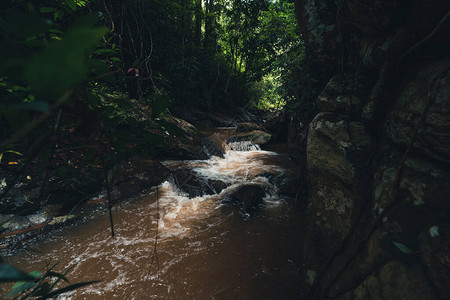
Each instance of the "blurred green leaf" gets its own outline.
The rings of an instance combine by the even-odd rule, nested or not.
[[[402,252],[406,254],[408,254],[412,253],[412,250],[405,245],[404,244],[393,241],[393,244]]]
[[[93,48],[107,31],[106,27],[94,27],[92,23],[92,18],[83,18],[77,21],[77,26],[73,25],[71,30],[59,41],[55,41],[46,49],[31,61],[27,67],[26,73],[26,77],[33,93],[44,99],[55,99],[62,95],[65,91],[84,80],[89,70],[86,54],[89,49]]]
[[[6,33],[6,35],[20,39],[24,39],[30,37],[36,36],[42,34],[46,32],[49,26],[50,25],[37,15],[21,11],[11,11],[3,16],[3,20],[1,20],[0,25]]]
[[[30,281],[34,280],[34,277],[18,269],[13,266],[8,264],[0,263],[0,282],[5,282],[26,281]]]
[[[38,278],[42,273],[41,271],[37,270],[33,271],[28,273],[28,274],[33,277],[36,278]]]
[[[36,286],[36,283],[34,282],[23,282],[23,284],[22,284],[16,288],[13,288],[9,294],[5,297],[7,298],[11,297],[20,293],[21,292],[34,287]]]
[[[18,281],[13,285],[12,290],[17,290],[14,294],[15,294],[31,287],[33,287],[35,286],[34,282],[30,282],[33,284],[31,286],[29,281]],[[41,272],[37,270],[35,271],[29,272],[28,275],[29,275],[35,279],[38,278],[41,274]],[[26,285],[26,287],[24,287],[22,286]],[[11,291],[11,292],[12,293],[14,291]]]
[[[27,59],[33,54],[33,50],[31,49],[23,43],[21,43],[16,40],[12,39],[5,38],[0,40],[0,72],[2,76],[6,76],[8,79],[8,83],[11,85],[23,83],[23,75],[24,69],[27,63]]]

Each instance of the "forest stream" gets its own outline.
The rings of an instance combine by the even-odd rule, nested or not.
[[[248,151],[227,150],[223,158],[213,156],[206,160],[176,161],[163,161],[164,165],[174,171],[181,168],[190,170],[200,178],[226,183],[220,193],[189,198],[187,194],[177,188],[174,179],[165,182],[147,194],[118,204],[113,209],[115,238],[111,238],[109,219],[104,210],[77,226],[60,230],[36,247],[43,253],[28,251],[4,258],[9,263],[21,266],[28,271],[41,270],[59,261],[58,270],[76,265],[67,276],[72,283],[90,280],[101,280],[101,282],[65,294],[59,299],[298,299],[302,272],[303,224],[301,212],[295,208],[295,199],[280,195],[276,184],[292,171],[293,165],[285,154],[260,149],[256,145]],[[260,203],[252,207],[244,207],[229,200],[232,194],[248,185],[261,187],[265,194]],[[156,227],[158,230],[158,238],[155,252]],[[161,217],[157,221],[158,208]]]

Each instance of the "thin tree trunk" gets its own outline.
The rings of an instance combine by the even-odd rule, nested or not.
[[[202,15],[202,0],[196,0],[195,16],[195,20],[194,39],[194,44],[196,48],[200,48],[201,44],[201,35]]]

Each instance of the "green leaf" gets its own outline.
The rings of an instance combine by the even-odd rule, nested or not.
[[[169,98],[167,95],[159,94],[155,94],[153,97],[152,112],[151,116],[152,118],[156,118],[166,111],[168,107],[169,103]]]
[[[77,7],[75,1],[73,0],[67,0],[65,1],[66,3],[69,7],[69,8],[73,10],[73,11],[76,10]]]
[[[41,273],[41,271],[37,270],[30,272],[27,274],[29,275],[35,279],[40,277]],[[18,281],[13,285],[12,289],[16,289],[28,283],[30,281]]]
[[[94,27],[92,24],[92,18],[81,18],[61,40],[55,41],[28,64],[25,77],[35,95],[44,99],[50,99],[54,100],[61,96],[65,91],[80,83],[85,79],[89,69],[87,62],[87,52],[97,44],[101,38],[108,30],[104,27]]]
[[[406,254],[409,254],[413,252],[412,250],[405,245],[397,242],[393,241],[393,244],[402,252]]]
[[[28,273],[28,274],[33,277],[36,278],[40,277],[42,273],[40,272],[42,271],[36,270],[34,271]]]
[[[28,281],[18,281],[13,285],[12,290],[17,289],[22,286],[30,282]],[[27,274],[31,276],[35,279],[40,277],[41,273],[41,272],[37,270],[35,271],[30,272]]]
[[[36,283],[34,282],[23,282],[23,284],[22,284],[16,288],[12,289],[10,293],[5,297],[8,298],[13,296],[16,295],[21,292],[34,287],[36,286]]]
[[[70,285],[60,289],[54,291],[50,293],[45,297],[47,298],[40,298],[38,299],[43,299],[50,298],[54,297],[63,293],[77,289],[87,285],[96,284],[94,283],[98,283],[101,281],[86,281],[88,282],[83,282]]]
[[[18,269],[11,265],[7,264],[0,263],[0,282],[7,282],[26,281],[30,281],[34,280],[34,277]]]

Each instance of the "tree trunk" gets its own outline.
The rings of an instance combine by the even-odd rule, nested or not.
[[[196,48],[200,48],[201,46],[201,35],[202,15],[202,0],[196,0],[195,15],[195,20],[194,39],[194,45]]]

